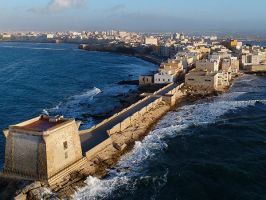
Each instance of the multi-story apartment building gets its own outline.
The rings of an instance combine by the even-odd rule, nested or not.
[[[217,72],[219,69],[219,64],[218,60],[211,60],[213,61],[205,60],[200,60],[196,62],[196,69],[199,71]]]
[[[157,84],[163,84],[172,83],[176,81],[177,77],[177,73],[174,73],[170,70],[161,69],[159,72],[154,75],[154,83]]]
[[[258,54],[248,53],[250,54],[243,54],[242,57],[242,65],[245,70],[247,67],[248,66],[255,65],[259,65],[260,63],[260,58]]]
[[[200,92],[205,91],[206,93],[213,92],[217,90],[218,90],[218,73],[214,72],[207,72],[194,70],[185,76],[185,82],[186,86],[195,91],[195,92],[199,91]]]

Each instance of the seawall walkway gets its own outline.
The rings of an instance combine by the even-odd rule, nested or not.
[[[80,132],[80,136],[83,154],[84,154],[109,138],[107,131],[111,129],[118,124],[122,122],[126,119],[139,111],[160,98],[168,93],[172,90],[176,88],[179,84],[170,84],[165,87],[151,95],[147,97],[143,100],[138,102],[134,105],[123,111],[116,116],[106,120],[106,122],[104,122],[99,126],[98,127],[86,130]]]

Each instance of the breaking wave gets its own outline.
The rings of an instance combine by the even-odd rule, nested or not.
[[[93,101],[94,97],[100,93],[102,93],[101,89],[94,87],[94,88],[87,91],[79,95],[75,95],[68,98],[64,102],[60,102],[59,104],[52,108],[48,109],[43,109],[43,113],[48,115],[53,114],[51,115],[60,114],[67,116],[70,116],[75,118],[77,117],[86,110],[85,107],[90,103]]]
[[[85,183],[88,185],[81,189],[80,189],[74,194],[73,199],[80,200],[93,199],[106,199],[115,197],[119,198],[119,191],[125,191],[134,192],[137,188],[137,184],[144,179],[150,179],[150,177],[144,176],[148,161],[156,160],[156,159],[160,153],[168,148],[167,139],[176,137],[182,135],[192,133],[184,133],[184,130],[192,126],[202,126],[213,123],[220,117],[229,112],[235,112],[239,109],[243,109],[247,107],[256,105],[258,103],[266,104],[266,100],[262,99],[248,100],[236,100],[245,95],[245,92],[230,92],[221,96],[199,101],[196,103],[189,105],[184,105],[177,110],[169,113],[155,128],[142,142],[136,142],[133,150],[129,153],[123,156],[119,163],[112,169],[108,172],[108,177],[102,180],[94,177],[88,177]],[[154,190],[152,199],[154,199],[159,190],[167,183],[167,170],[165,170],[164,175],[155,179],[152,177],[150,181],[154,181]]]

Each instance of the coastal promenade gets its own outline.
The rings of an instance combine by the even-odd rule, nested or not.
[[[102,123],[99,127],[86,130],[80,132],[80,136],[83,154],[84,154],[109,138],[107,131],[111,129],[118,124],[122,122],[126,119],[139,111],[158,99],[162,96],[167,94],[172,90],[176,88],[179,84],[175,83],[176,84],[170,84],[158,91],[151,95],[147,97],[142,101],[138,102],[133,106],[123,112],[122,112],[115,117],[113,117],[105,123]]]

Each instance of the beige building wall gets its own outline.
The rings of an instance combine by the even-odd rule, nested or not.
[[[197,50],[202,54],[206,54],[204,55],[209,54],[210,54],[210,50],[211,52],[210,48],[202,46],[200,47],[197,48]]]
[[[13,136],[13,151],[14,149],[13,156],[13,164],[12,168],[15,170],[19,170],[25,173],[26,174],[38,174],[38,157],[39,157],[38,153],[38,149],[39,145],[41,142],[41,137],[37,136],[26,135],[18,133],[14,133]]]
[[[232,74],[235,75],[239,72],[240,66],[240,61],[237,59],[231,59],[231,64]]]
[[[210,62],[206,60],[199,60],[201,61],[197,61],[196,64],[196,69],[200,71],[203,71],[214,72],[219,70],[219,64],[215,62]]]
[[[8,134],[6,139],[5,158],[4,170],[9,171],[7,172],[18,174],[16,175],[31,177],[34,179],[38,179],[40,178],[45,179],[47,176],[47,167],[44,141],[41,136],[35,135],[26,135],[25,132],[13,130],[11,130]]]
[[[231,59],[223,59],[221,66],[222,66],[222,70],[226,70],[225,71],[231,72],[232,68],[231,70]]]
[[[154,79],[153,75],[141,75],[139,78],[139,84],[142,85],[149,84],[153,84],[154,80]]]
[[[231,79],[231,74],[227,72],[221,71],[223,72],[219,72],[218,75],[218,81],[217,90],[222,90],[230,85],[230,82],[229,82]]]
[[[185,82],[186,86],[190,87],[194,90],[206,91],[211,92],[216,90],[218,86],[218,76],[216,73],[207,75],[207,74],[204,73],[192,72],[185,76]]]
[[[71,164],[74,163],[82,158],[82,154],[80,140],[78,130],[78,128],[74,120],[71,124],[59,129],[54,131],[47,137],[45,137],[47,160],[48,177],[49,176],[50,177],[54,175]]]
[[[266,64],[264,65],[254,65],[247,67],[247,70],[253,72],[266,72]]]

